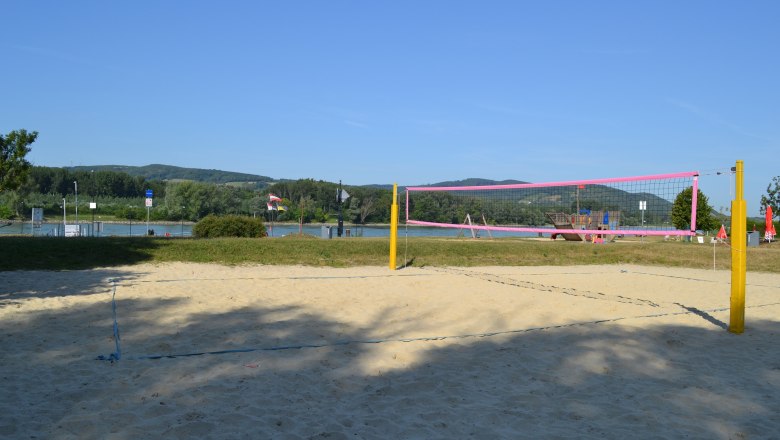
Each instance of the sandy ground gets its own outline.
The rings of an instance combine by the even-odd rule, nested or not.
[[[748,273],[746,331],[741,336],[727,332],[730,280],[729,272],[630,266],[421,268],[393,271],[375,267],[336,269],[329,268],[171,264],[60,272],[0,272],[0,438],[31,439],[248,438],[314,439],[669,438],[734,439],[779,438],[780,429],[780,275]],[[120,346],[117,352],[113,330],[112,295],[115,291]],[[121,354],[119,361],[96,361],[96,357]]]

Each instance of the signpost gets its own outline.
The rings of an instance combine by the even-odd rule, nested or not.
[[[95,211],[97,207],[97,206],[96,202],[90,202],[89,207],[92,212],[91,236],[95,236]]]
[[[150,214],[150,210],[153,205],[153,192],[151,189],[147,189],[146,192],[146,199],[145,204],[147,208],[147,230],[146,234],[151,236],[150,231],[149,224]]]

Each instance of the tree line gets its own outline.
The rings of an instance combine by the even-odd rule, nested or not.
[[[140,219],[146,217],[145,194],[150,188],[153,192],[153,207],[150,211],[150,219],[158,221],[196,221],[210,215],[242,215],[291,222],[328,222],[338,216],[337,184],[309,179],[279,182],[261,191],[249,189],[242,185],[220,184],[191,181],[173,181],[151,180],[117,171],[89,171],[33,166],[13,190],[0,192],[0,218],[29,218],[32,207],[43,208],[45,217],[57,217],[64,212],[71,214],[75,212],[77,194],[79,213],[89,213],[90,202],[96,203],[99,215],[113,216],[119,219]],[[341,207],[345,221],[355,223],[386,223],[390,221],[391,191],[377,188],[345,186],[351,197],[344,200]],[[272,192],[283,200],[274,206],[275,210],[268,210],[269,196]]]
[[[47,217],[57,217],[65,211],[71,216],[76,210],[76,189],[79,196],[78,204],[81,215],[88,215],[90,202],[97,203],[97,213],[121,219],[138,220],[146,217],[145,194],[149,188],[153,191],[154,206],[149,212],[151,219],[157,221],[197,221],[209,215],[241,215],[283,222],[323,223],[335,220],[339,211],[337,196],[339,184],[311,179],[277,182],[262,191],[252,190],[240,185],[218,184],[190,181],[171,181],[151,180],[117,171],[73,171],[66,168],[32,167],[27,177],[15,190],[0,194],[0,218],[28,218],[32,207],[43,208]],[[484,220],[493,225],[523,225],[536,226],[550,224],[545,214],[554,207],[541,202],[514,198],[507,200],[487,200],[481,195],[467,191],[457,194],[442,192],[424,192],[415,194],[409,205],[410,216],[417,220],[445,223],[462,223],[468,213],[477,224]],[[344,220],[353,224],[390,223],[391,190],[376,187],[344,186],[350,197],[342,201],[341,209]],[[605,202],[592,197],[570,202],[563,210],[572,213],[578,208],[584,210],[618,210],[622,212],[621,224],[639,224],[638,214],[619,204]],[[686,211],[689,215],[691,192],[688,188],[671,213],[673,222],[678,229],[684,227]],[[710,209],[704,196],[699,194],[699,224],[702,229],[709,229],[718,223],[710,219]],[[650,224],[662,224],[670,220],[669,216],[657,217],[649,211],[645,219]],[[269,193],[282,198],[269,209]],[[405,197],[400,197],[401,212],[405,212]]]
[[[242,185],[220,184],[191,181],[148,179],[119,171],[34,167],[25,158],[39,134],[21,129],[0,135],[0,219],[28,219],[32,207],[43,208],[46,216],[57,216],[64,210],[69,213],[75,211],[77,191],[79,196],[78,207],[88,213],[90,202],[97,202],[99,214],[112,215],[120,219],[136,219],[145,216],[145,194],[150,188],[154,194],[153,220],[183,220],[196,221],[210,214],[221,215],[231,214],[307,223],[333,221],[341,209],[345,221],[359,224],[372,223],[390,223],[391,190],[377,187],[345,186],[350,195],[340,206],[337,199],[338,184],[310,179],[277,182],[260,192]],[[549,195],[534,200],[517,198],[489,203],[477,195],[464,192],[461,196],[430,192],[416,196],[408,208],[414,219],[448,223],[461,223],[467,214],[485,218],[490,224],[518,224],[535,225],[546,224],[545,211],[551,208],[539,202]],[[570,205],[570,213],[579,209],[620,210],[623,214],[622,223],[637,224],[634,195],[612,198],[607,194],[611,189],[596,185],[590,190],[595,197],[574,201],[569,194],[560,206]],[[670,214],[644,219],[655,224],[671,221],[679,230],[689,223],[692,188],[679,193]],[[780,215],[780,176],[776,176],[767,188],[767,194],[761,197],[761,212],[771,205],[775,216]],[[702,230],[718,227],[706,197],[699,191],[697,224]],[[269,192],[283,199],[270,210],[267,206]],[[401,213],[407,209],[401,199]]]
[[[166,187],[166,182],[159,180],[148,180],[140,176],[132,176],[124,172],[102,171],[72,171],[66,168],[56,168],[35,166],[30,169],[30,178],[26,184],[31,186],[26,189],[30,192],[35,192],[43,194],[58,194],[64,196],[77,193],[90,197],[104,197],[133,198],[144,197],[146,190],[151,189],[157,194],[164,196]]]

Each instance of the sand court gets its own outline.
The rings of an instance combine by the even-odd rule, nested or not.
[[[177,263],[62,272],[0,272],[0,296],[3,396],[0,406],[0,438],[43,438],[516,438],[520,437],[647,438],[771,438],[780,428],[780,351],[777,346],[780,323],[780,275],[748,273],[746,331],[742,336],[727,333],[730,272],[623,265],[554,267],[409,268],[393,272],[379,266],[338,269],[294,266],[227,266]],[[121,358],[113,362],[94,360],[116,352],[112,298],[114,292]]]

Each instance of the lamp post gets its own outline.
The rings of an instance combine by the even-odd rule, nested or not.
[[[95,213],[96,205],[94,202],[95,183],[94,176],[94,170],[91,170],[90,175],[90,183],[92,190],[90,205],[90,209],[92,212],[92,221],[90,227],[90,235],[94,237],[95,235]]]
[[[342,236],[343,226],[342,202],[342,194],[341,181],[340,179],[337,196],[338,211],[337,236],[340,237]]]
[[[184,237],[183,223],[184,219],[185,211],[184,213],[185,207],[186,206],[182,206],[181,209],[182,209],[181,218],[181,237]]]
[[[75,207],[76,223],[78,229],[79,220],[78,213],[78,188],[77,181],[74,181],[75,195]],[[80,228],[79,230],[79,236],[80,234]]]
[[[63,198],[63,205],[62,203],[63,211],[63,237],[65,234],[65,228],[67,224],[66,221],[66,200],[67,199]]]

